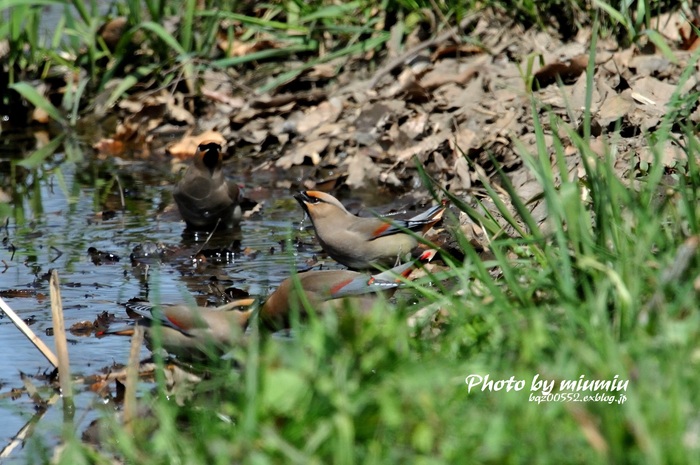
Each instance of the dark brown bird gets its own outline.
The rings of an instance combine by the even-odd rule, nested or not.
[[[239,224],[242,216],[240,204],[241,192],[239,188],[234,182],[225,180],[222,170],[222,146],[215,142],[204,142],[198,146],[193,161],[173,191],[173,196],[180,212],[189,229],[201,231],[209,231],[233,228]]]
[[[415,236],[426,232],[441,219],[446,207],[438,205],[408,220],[396,220],[383,217],[358,217],[347,211],[340,201],[329,194],[317,191],[304,191],[294,196],[312,221],[318,241],[325,252],[336,261],[352,269],[361,270],[392,266],[416,249],[419,243]],[[416,234],[410,234],[406,231],[412,231]]]

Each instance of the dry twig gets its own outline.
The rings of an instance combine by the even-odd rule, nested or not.
[[[51,350],[28,326],[9,306],[0,296],[0,308],[11,320],[15,325],[39,350],[42,354],[54,367],[58,367],[58,360],[55,354]]]

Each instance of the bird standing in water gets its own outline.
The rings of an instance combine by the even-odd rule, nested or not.
[[[269,329],[274,330],[289,328],[292,310],[296,309],[302,317],[309,308],[321,312],[334,309],[343,309],[343,304],[339,305],[338,299],[350,298],[358,310],[369,310],[373,305],[379,293],[395,291],[401,285],[401,279],[408,279],[419,262],[429,262],[436,253],[436,249],[425,250],[418,259],[395,267],[375,275],[348,270],[329,270],[307,271],[285,279],[267,299],[261,308],[259,317],[262,324]]]
[[[414,252],[419,243],[416,234],[423,234],[441,219],[446,208],[440,204],[408,220],[399,220],[377,217],[358,217],[347,211],[341,202],[329,194],[318,191],[303,191],[294,196],[312,221],[320,245],[329,256],[341,264],[356,270],[365,270],[377,267],[389,267],[404,259],[407,254]]]
[[[222,146],[216,142],[204,142],[198,146],[192,163],[174,189],[173,196],[182,217],[185,221],[189,229],[197,231],[212,231],[216,229],[231,229],[239,224],[242,216],[240,203],[241,197],[241,191],[235,183],[225,178],[222,169]]]

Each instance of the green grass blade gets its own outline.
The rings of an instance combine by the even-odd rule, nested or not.
[[[65,126],[68,126],[68,122],[58,109],[47,99],[39,93],[36,89],[26,82],[19,82],[9,86],[12,88],[36,107],[43,110],[55,121]]]
[[[196,1],[194,0],[185,0],[184,13],[181,19],[182,23],[180,31],[181,44],[184,50],[192,50],[193,38],[193,31]]]
[[[206,10],[198,12],[198,15],[203,17],[212,16],[222,19],[227,19],[241,22],[243,24],[249,26],[254,26],[266,29],[276,29],[295,32],[304,35],[310,34],[310,29],[306,27],[299,25],[253,17],[227,11]]]
[[[371,38],[363,42],[354,44],[333,52],[327,54],[322,57],[310,61],[290,71],[283,73],[258,89],[258,93],[265,93],[294,78],[304,71],[322,63],[328,62],[340,57],[347,56],[357,53],[363,52],[374,49],[384,44],[389,38],[389,33],[384,33],[376,37]]]
[[[40,167],[48,157],[52,155],[61,145],[65,137],[65,134],[60,134],[45,145],[32,153],[30,156],[16,163],[17,165],[30,170]]]
[[[24,6],[42,6],[63,5],[65,2],[61,0],[30,0],[32,1],[24,0],[0,0],[0,11],[11,8],[15,7]]]
[[[678,63],[678,59],[675,54],[671,49],[662,35],[658,31],[652,30],[646,30],[642,33],[647,36],[649,39],[662,54],[666,58],[673,63]]]
[[[284,57],[297,53],[313,52],[318,48],[318,44],[314,41],[307,44],[292,45],[284,48],[276,49],[271,49],[255,52],[241,56],[218,59],[211,62],[211,66],[219,68],[226,68],[254,61],[259,61],[268,60],[273,58]]]
[[[147,30],[152,32],[164,42],[167,46],[180,55],[187,55],[187,52],[179,42],[161,25],[151,21],[147,21],[142,23],[137,26],[142,29]]]

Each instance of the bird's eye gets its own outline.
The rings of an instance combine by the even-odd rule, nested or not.
[[[308,198],[309,203],[316,204],[322,201],[321,200],[321,199],[317,197],[309,196],[309,200]]]

